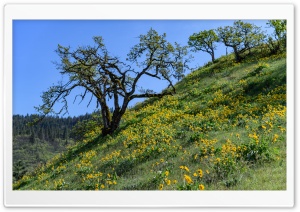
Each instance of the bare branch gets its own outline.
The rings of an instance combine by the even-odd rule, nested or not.
[[[164,96],[168,95],[172,95],[175,93],[171,92],[166,92],[164,93],[159,93],[155,94],[157,93],[150,94],[152,93],[137,94],[131,96],[130,99],[131,100],[137,98],[144,98],[157,97],[162,98]]]
[[[117,57],[110,55],[103,42],[102,37],[94,37],[95,46],[84,46],[73,50],[69,47],[64,47],[59,44],[56,51],[60,59],[60,63],[55,63],[61,74],[68,77],[67,83],[50,87],[42,96],[43,104],[36,109],[46,116],[49,113],[55,113],[53,109],[54,105],[59,102],[63,105],[57,114],[68,113],[68,105],[67,98],[74,88],[79,87],[84,89],[83,93],[76,95],[73,103],[77,100],[77,96],[81,98],[80,104],[86,98],[88,93],[92,93],[87,106],[91,104],[93,97],[96,98],[97,107],[101,106],[101,110],[103,125],[102,135],[111,134],[118,128],[121,118],[125,112],[128,105],[131,100],[137,98],[162,97],[166,95],[172,95],[176,92],[171,77],[176,73],[184,74],[189,58],[185,58],[187,54],[187,47],[180,47],[176,42],[174,48],[166,39],[166,34],[160,35],[151,28],[147,34],[139,36],[139,43],[134,46],[130,51],[127,60],[132,64],[127,64],[123,62]],[[148,89],[142,92],[137,94],[136,91],[139,82],[142,76],[168,81],[168,90],[160,93],[156,93]],[[107,101],[113,99],[114,110],[112,115],[109,109]]]

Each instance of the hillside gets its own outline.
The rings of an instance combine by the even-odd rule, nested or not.
[[[13,189],[31,190],[175,190],[286,190],[286,54],[260,58],[250,58],[242,63],[235,63],[232,55],[221,57],[213,64],[209,64],[186,76],[183,80],[176,84],[176,95],[149,99],[127,111],[122,121],[120,129],[111,136],[101,137],[100,132],[100,126],[92,128],[77,145],[71,147],[65,152],[56,156],[30,174],[26,175],[13,185]]]
[[[21,178],[25,174],[34,170],[39,164],[43,164],[53,157],[57,154],[67,150],[67,146],[74,145],[75,140],[80,139],[84,131],[81,127],[85,122],[91,123],[92,121],[97,122],[95,119],[93,114],[86,114],[76,117],[68,117],[66,118],[50,116],[45,117],[42,122],[35,125],[29,125],[39,116],[35,115],[13,115],[13,180],[15,181]]]

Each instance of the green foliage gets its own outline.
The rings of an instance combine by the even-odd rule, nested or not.
[[[76,117],[61,118],[55,117],[45,117],[43,121],[33,126],[29,126],[28,123],[32,122],[36,117],[36,115],[28,115],[24,116],[20,115],[13,115],[13,171],[14,181],[20,179],[24,174],[33,170],[40,164],[44,163],[58,153],[66,150],[67,145],[72,145],[74,137],[68,135],[68,130],[72,128],[77,121],[88,119],[92,116],[88,114],[87,115]]]
[[[241,63],[236,63],[233,55],[224,56],[214,63],[201,68],[191,73],[175,85],[176,95],[150,99],[129,110],[125,113],[121,123],[120,129],[110,136],[101,137],[101,126],[91,125],[89,130],[83,134],[83,140],[72,146],[66,151],[48,161],[33,172],[25,174],[20,180],[14,183],[14,189],[29,190],[135,190],[262,190],[286,190],[286,131],[286,67],[286,59],[284,54],[267,57],[249,57]],[[267,169],[267,173],[263,173],[263,169]],[[214,74],[210,75],[213,70]]]
[[[264,62],[257,64],[254,70],[247,75],[247,77],[258,76],[262,73],[262,70],[267,68],[270,66],[266,63],[262,63]]]
[[[285,20],[269,20],[267,24],[270,27],[274,29],[273,35],[268,37],[268,46],[270,50],[271,54],[276,54],[281,51],[284,51],[286,48],[286,25],[287,21]]]
[[[20,180],[26,172],[26,168],[24,162],[21,160],[19,160],[13,164],[13,177],[14,181]]]
[[[285,20],[269,20],[267,24],[268,25],[273,28],[274,28],[274,32],[273,36],[274,36],[276,40],[285,40],[286,38],[286,27],[287,21]]]
[[[121,61],[118,57],[110,55],[101,36],[94,37],[94,46],[83,46],[73,50],[69,47],[59,45],[56,51],[61,61],[56,64],[62,75],[66,77],[67,82],[60,82],[56,85],[51,86],[47,91],[43,92],[42,97],[43,104],[35,108],[41,114],[42,118],[51,113],[59,114],[68,112],[68,103],[67,98],[73,90],[79,87],[85,91],[81,94],[76,95],[75,100],[78,96],[82,101],[86,98],[90,98],[88,105],[89,106],[93,97],[97,99],[97,106],[101,107],[102,129],[102,136],[114,133],[119,127],[122,118],[127,108],[130,101],[138,98],[161,97],[174,94],[175,90],[171,77],[175,77],[179,80],[188,67],[188,63],[190,59],[187,55],[187,47],[183,47],[176,43],[174,46],[166,40],[166,34],[159,35],[154,29],[150,29],[147,34],[139,36],[139,43],[133,46],[129,52],[125,61]],[[157,93],[149,89],[143,88],[137,91],[138,84],[141,78],[145,76],[158,79],[167,82],[170,89]],[[53,111],[53,106],[60,102],[62,106],[58,112]],[[108,107],[108,100],[113,98],[113,112]],[[135,64],[134,68],[131,64]]]
[[[259,142],[259,141],[252,139],[250,142],[244,145],[245,149],[246,150],[242,151],[242,158],[243,156],[245,160],[251,162],[256,162],[263,159],[264,157],[268,160],[269,158],[270,160],[269,147],[267,142],[263,140]]]
[[[76,123],[77,124],[73,126],[69,135],[77,141],[82,141],[88,133],[95,130],[96,128],[101,127],[101,117],[98,116],[100,115],[94,114],[88,119],[84,120],[83,120]]]
[[[75,117],[68,117],[66,118],[62,117],[48,116],[43,118],[44,121],[32,126],[28,124],[31,123],[36,119],[40,119],[42,117],[35,115],[13,115],[13,136],[24,135],[30,135],[34,134],[34,137],[39,139],[48,141],[52,139],[52,140],[57,138],[64,139],[64,134],[66,130],[70,131],[71,129],[77,122],[89,119],[91,118],[92,114],[88,114]]]
[[[33,144],[36,142],[36,139],[34,131],[32,131],[30,138],[30,143]]]
[[[214,30],[205,30],[198,33],[195,33],[189,37],[188,45],[193,48],[191,49],[196,52],[197,51],[202,51],[206,52],[210,54],[212,58],[212,62],[214,62],[215,61],[214,50],[216,50],[216,44],[215,44],[219,39],[217,35]]]
[[[250,53],[252,48],[256,47],[262,44],[264,40],[265,36],[262,32],[261,29],[253,24],[247,23],[240,20],[234,22],[233,26],[231,26],[219,27],[217,30],[219,39],[223,42],[225,46],[233,48],[236,62],[241,62],[247,55],[247,50],[249,54]]]
[[[203,138],[204,134],[199,132],[195,132],[197,133],[193,133],[190,137],[189,141],[192,142],[194,142]]]

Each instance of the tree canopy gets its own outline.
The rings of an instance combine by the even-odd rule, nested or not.
[[[251,51],[251,49],[263,43],[265,36],[260,27],[258,27],[253,24],[244,22],[240,20],[234,22],[233,26],[229,26],[221,27],[217,28],[218,36],[225,46],[233,48],[233,49],[235,56],[236,61],[239,62],[243,59],[244,59],[245,55],[242,54],[246,52],[247,51]]]
[[[216,42],[219,40],[217,35],[214,30],[205,30],[198,33],[195,33],[189,37],[189,39],[188,43],[191,48],[192,46],[192,51],[196,52],[197,51],[202,51],[206,52],[210,54],[212,58],[212,62],[216,61],[215,60],[215,55],[214,51],[216,48]]]
[[[268,37],[268,41],[270,50],[272,54],[276,54],[278,51],[283,50],[286,48],[286,20],[269,20],[267,24],[270,27],[274,29],[274,31],[272,35]]]
[[[56,85],[51,86],[47,91],[43,92],[42,96],[43,104],[35,108],[42,114],[46,115],[50,113],[54,113],[59,114],[68,112],[68,103],[67,98],[74,89],[78,87],[83,88],[83,92],[74,97],[82,100],[90,97],[88,107],[94,97],[97,101],[97,107],[100,105],[103,125],[102,135],[112,134],[119,126],[121,118],[125,112],[130,101],[137,98],[158,97],[162,97],[166,95],[172,95],[176,92],[171,78],[185,70],[190,59],[187,55],[186,47],[182,47],[178,44],[173,45],[166,40],[166,34],[159,35],[155,30],[150,29],[147,34],[139,36],[139,43],[133,46],[128,54],[125,62],[116,57],[111,55],[107,49],[101,36],[94,37],[94,46],[83,46],[73,50],[69,47],[58,45],[57,53],[60,58],[60,62],[56,63],[57,67],[60,71],[61,75],[66,76],[68,82],[60,82]],[[155,92],[149,89],[138,89],[138,83],[142,76],[159,79],[167,82],[168,88],[160,92]],[[62,103],[61,109],[57,112],[52,109],[57,102]],[[107,101],[112,98],[114,106],[111,113]]]

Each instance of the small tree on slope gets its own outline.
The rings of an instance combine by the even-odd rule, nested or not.
[[[215,62],[215,55],[216,45],[215,43],[219,40],[217,35],[214,30],[206,30],[202,31],[198,32],[200,33],[195,33],[189,37],[189,41],[188,42],[189,46],[192,47],[192,51],[197,52],[197,51],[201,51],[206,52],[210,54],[212,59],[212,62]]]
[[[250,52],[252,48],[253,48],[262,44],[264,40],[265,36],[261,30],[261,28],[256,26],[253,24],[247,23],[239,20],[234,22],[233,26],[231,26],[219,27],[217,30],[220,41],[223,42],[226,47],[229,47],[233,48],[234,53],[236,62],[238,62],[242,61],[245,57],[244,53],[248,51]]]

